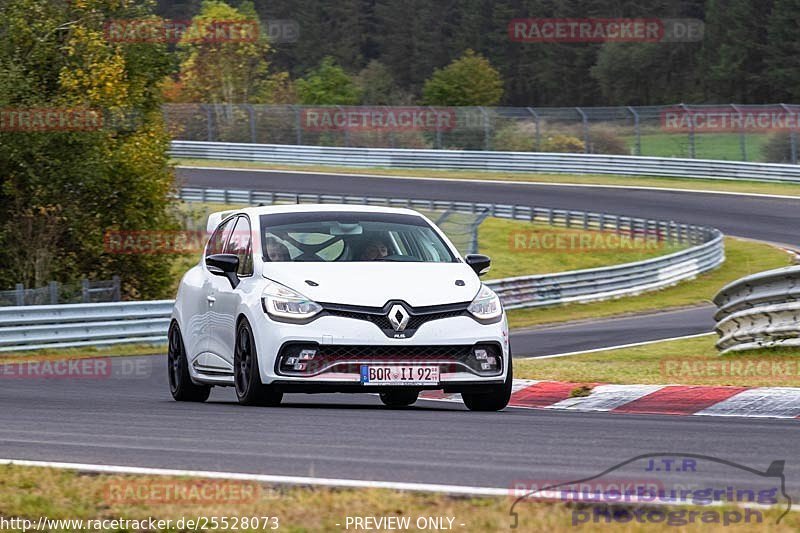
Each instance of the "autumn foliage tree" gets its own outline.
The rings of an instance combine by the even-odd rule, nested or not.
[[[437,69],[425,84],[423,90],[424,102],[429,105],[464,106],[493,106],[499,103],[503,95],[503,82],[499,73],[490,63],[487,59],[471,50],[467,50],[463,56],[442,69]]]
[[[20,282],[32,287],[53,280],[67,282],[82,278],[107,279],[119,274],[128,297],[163,297],[171,282],[168,256],[147,254],[124,255],[107,252],[103,238],[108,230],[152,231],[176,228],[170,209],[174,177],[167,158],[168,141],[160,110],[159,81],[173,68],[164,43],[135,43],[110,40],[104,28],[108,20],[152,17],[150,7],[119,0],[75,0],[68,2],[43,2],[36,0],[7,0],[0,4],[0,108],[6,113],[52,110],[61,115],[80,110],[100,118],[90,127],[60,127],[57,122],[44,127],[15,127],[6,120],[0,131],[0,287]]]
[[[257,103],[268,98],[271,89],[279,80],[270,80],[268,56],[271,49],[251,2],[244,2],[238,9],[218,0],[207,0],[202,3],[200,13],[192,19],[192,27],[212,26],[225,23],[230,29],[223,38],[207,40],[197,38],[190,31],[185,34],[178,46],[182,58],[179,77],[183,100],[190,102],[217,103]]]

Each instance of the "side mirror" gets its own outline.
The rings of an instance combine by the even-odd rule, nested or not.
[[[470,254],[465,256],[466,264],[470,266],[475,272],[479,276],[483,275],[490,270],[491,266],[491,258],[485,255],[479,254]]]
[[[237,272],[239,265],[239,260],[238,256],[231,254],[216,254],[205,257],[205,261],[206,265],[212,274],[226,277],[230,281],[232,288],[236,288],[240,281]]]

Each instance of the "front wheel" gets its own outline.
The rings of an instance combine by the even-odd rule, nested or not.
[[[181,333],[177,322],[173,322],[170,326],[168,337],[168,374],[170,391],[175,401],[198,402],[203,402],[207,400],[211,391],[211,386],[197,385],[192,382],[188,369],[188,362]]]
[[[503,409],[508,405],[511,396],[513,381],[513,367],[511,354],[509,352],[508,365],[508,370],[505,382],[501,385],[494,386],[490,391],[479,393],[462,393],[462,398],[465,405],[470,411],[499,411]]]
[[[234,357],[234,382],[238,402],[242,405],[277,406],[281,403],[282,393],[276,391],[271,387],[262,383],[259,370],[257,352],[253,334],[250,326],[246,319],[242,319],[237,327]]]
[[[389,391],[380,393],[380,399],[386,406],[395,408],[402,407],[406,407],[411,405],[417,401],[419,395],[419,391],[413,390],[406,391],[401,389],[400,391]]]

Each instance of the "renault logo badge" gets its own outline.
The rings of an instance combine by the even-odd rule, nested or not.
[[[404,330],[406,327],[410,318],[408,313],[402,305],[396,304],[390,310],[388,314],[388,318],[394,330],[399,332]]]

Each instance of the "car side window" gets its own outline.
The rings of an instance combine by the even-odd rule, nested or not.
[[[239,267],[236,273],[240,276],[249,276],[253,274],[252,241],[251,229],[249,221],[246,216],[240,216],[237,221],[223,253],[237,255],[239,259]]]
[[[206,248],[205,256],[219,254],[223,253],[225,244],[232,229],[235,218],[231,218],[219,226],[216,229],[210,238]]]

